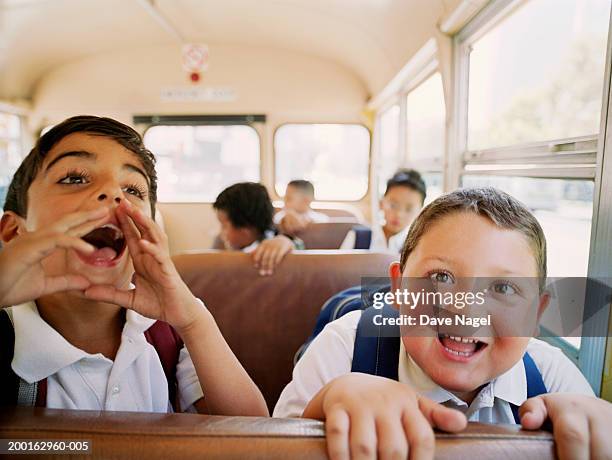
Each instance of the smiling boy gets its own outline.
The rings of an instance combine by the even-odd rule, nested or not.
[[[262,396],[224,341],[210,313],[199,299],[193,296],[178,274],[169,256],[167,238],[153,221],[156,199],[156,179],[153,154],[144,147],[141,136],[131,128],[111,119],[80,115],[64,121],[42,136],[16,173],[9,188],[0,227],[4,247],[0,255],[0,302],[3,321],[3,339],[14,333],[14,343],[2,343],[2,404],[21,404],[22,388],[33,389],[39,405],[56,408],[166,412],[175,409],[238,415],[265,415],[267,411]],[[158,319],[175,329],[171,335],[184,343],[173,366],[176,374],[166,377],[159,352],[146,337]],[[177,398],[173,401],[169,380],[176,378]]]
[[[407,458],[432,458],[434,447],[433,427],[452,432],[462,431],[468,420],[492,423],[515,423],[513,407],[517,406],[523,428],[539,429],[548,417],[553,425],[558,454],[562,458],[597,458],[612,453],[612,443],[604,433],[612,416],[612,405],[596,398],[584,377],[561,351],[538,340],[510,335],[479,337],[458,336],[453,334],[420,334],[405,330],[397,346],[394,379],[355,372],[354,355],[358,327],[362,312],[349,313],[328,325],[311,344],[294,369],[293,381],[283,390],[273,416],[301,416],[326,420],[328,451],[332,458]],[[462,189],[440,197],[425,208],[410,227],[400,262],[391,265],[392,291],[399,290],[406,279],[434,280],[436,284],[451,287],[461,279],[491,278],[505,280],[511,278],[535,280],[538,319],[548,304],[548,294],[542,289],[546,274],[546,246],[543,232],[537,221],[524,206],[505,193],[492,189]],[[548,394],[528,399],[527,365],[523,358],[527,354],[533,360]]]

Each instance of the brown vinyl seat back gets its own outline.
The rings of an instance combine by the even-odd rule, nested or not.
[[[356,224],[353,220],[342,218],[333,218],[330,222],[322,223],[312,223],[303,231],[297,234],[297,235],[304,243],[306,249],[339,249],[347,234]]]
[[[326,459],[326,443],[323,423],[314,420],[247,417],[224,417],[193,414],[153,414],[130,412],[109,412],[64,410],[26,407],[17,407],[0,411],[0,438],[17,440],[64,440],[81,441],[81,444],[71,444],[77,448],[83,447],[82,441],[89,441],[89,453],[73,451],[68,458],[129,460],[133,459],[164,460],[169,458],[184,459],[297,459]],[[516,426],[470,423],[465,431],[457,434],[436,433],[434,458],[454,460],[495,459],[546,460],[555,458],[553,437],[550,433],[538,431],[522,431]],[[48,458],[50,455],[34,455],[42,452],[33,452],[24,458]]]
[[[312,208],[316,211],[325,214],[333,219],[338,218],[353,221],[354,223],[358,223],[360,219],[355,213],[347,209],[335,208]],[[282,210],[282,207],[278,207],[274,206],[274,214]]]
[[[296,235],[304,242],[306,249],[339,249],[347,234],[357,223],[355,219],[343,217],[331,218],[329,222],[323,223],[312,223],[303,231]],[[211,249],[217,250],[221,250],[225,249],[225,245],[219,234],[214,239]]]
[[[180,274],[193,293],[203,300],[213,315],[222,333],[237,357],[263,393],[268,405],[272,409],[284,387],[291,379],[294,354],[311,333],[322,305],[332,295],[348,287],[360,284],[362,276],[386,276],[389,264],[397,258],[393,255],[372,253],[361,251],[300,251],[287,255],[272,276],[260,277],[252,262],[251,255],[238,252],[222,251],[208,251],[200,253],[182,254],[173,258]]]

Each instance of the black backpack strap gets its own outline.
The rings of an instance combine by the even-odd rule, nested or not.
[[[15,336],[13,326],[6,309],[0,309],[0,403],[0,407],[5,406],[13,406],[17,405],[17,400],[19,389],[19,378],[14,372],[11,366],[14,353]]]
[[[398,311],[388,305],[381,309],[370,307],[363,311],[357,327],[351,372],[357,372],[389,378],[398,381],[398,372],[400,341],[400,335],[399,326],[375,326],[375,315],[381,315],[385,317],[398,317]]]
[[[14,328],[7,311],[0,308],[0,407],[14,406],[18,405],[23,406],[33,406],[46,407],[47,383],[46,379],[36,382],[30,384],[19,377],[12,369],[11,364],[14,354],[15,335]]]
[[[531,356],[526,352],[523,357],[523,362],[525,370],[527,390],[527,399],[549,393],[545,385],[541,374]],[[520,424],[519,407],[514,404],[510,404],[510,405],[514,418],[516,424]]]
[[[355,225],[352,229],[355,234],[355,238],[354,249],[369,249],[371,245],[372,232],[371,229],[366,226],[362,225]]]

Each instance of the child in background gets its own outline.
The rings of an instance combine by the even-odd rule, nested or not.
[[[170,259],[167,237],[154,222],[157,182],[154,157],[135,130],[112,119],[77,115],[57,125],[43,135],[15,173],[9,188],[0,227],[0,234],[4,247],[0,254],[0,307],[0,335],[0,405],[41,405],[51,408],[161,412],[178,410],[230,415],[267,415],[264,398],[225,342],[209,310],[189,291]],[[154,328],[165,340],[148,339]],[[175,353],[175,362],[166,361],[166,352]]]
[[[293,180],[287,184],[284,200],[285,205],[283,209],[274,215],[274,222],[285,234],[294,235],[302,231],[311,223],[324,223],[330,220],[328,215],[316,211],[311,208],[311,204],[315,197],[313,184],[309,181],[305,180]]]
[[[261,275],[271,275],[275,267],[281,262],[285,255],[295,249],[304,249],[300,239],[292,239],[284,235],[279,235],[273,224],[273,206],[266,188],[262,184],[246,182],[232,185],[221,192],[213,205],[219,222],[221,226],[221,237],[227,249],[238,250],[249,253],[253,253],[254,262]]]
[[[585,458],[611,458],[612,438],[606,434],[612,415],[612,404],[594,397],[588,382],[561,350],[533,338],[509,336],[464,337],[433,332],[424,336],[402,334],[394,351],[398,357],[396,380],[352,371],[354,345],[362,311],[355,311],[329,323],[310,345],[295,367],[292,382],[283,390],[273,414],[279,417],[302,416],[326,421],[328,451],[331,458],[407,458],[433,458],[434,438],[432,427],[457,433],[465,428],[467,420],[491,423],[514,423],[516,413],[524,429],[539,429],[548,418],[552,422],[558,455],[562,459]],[[538,321],[549,302],[549,294],[543,290],[546,275],[546,243],[540,224],[523,205],[505,193],[492,189],[464,189],[442,196],[424,208],[411,227],[399,263],[391,264],[392,292],[401,288],[405,278],[428,279],[448,290],[455,289],[461,278],[493,279],[489,295],[521,297],[522,293],[509,280],[534,280]],[[527,399],[527,354],[532,362],[547,393]]]
[[[369,250],[376,252],[387,252],[400,255],[410,225],[421,209],[426,197],[426,186],[421,176],[415,169],[403,169],[398,171],[388,180],[384,196],[378,204],[384,215],[384,223],[382,227],[373,226]],[[356,235],[354,231],[350,231],[343,242],[340,249],[354,249],[356,242]]]

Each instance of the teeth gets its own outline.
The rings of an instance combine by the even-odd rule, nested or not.
[[[452,350],[446,347],[444,347],[446,351],[457,356],[469,357],[470,356],[474,354],[469,352],[464,352]]]
[[[117,240],[118,239],[123,238],[123,234],[120,228],[119,228],[115,225],[111,223],[108,223],[104,225],[99,228],[109,228],[113,230],[114,232],[113,239]]]
[[[448,338],[454,341],[462,343],[474,343],[478,342],[478,340],[474,338],[462,337],[456,336],[452,336],[445,334],[444,333],[444,337]]]

